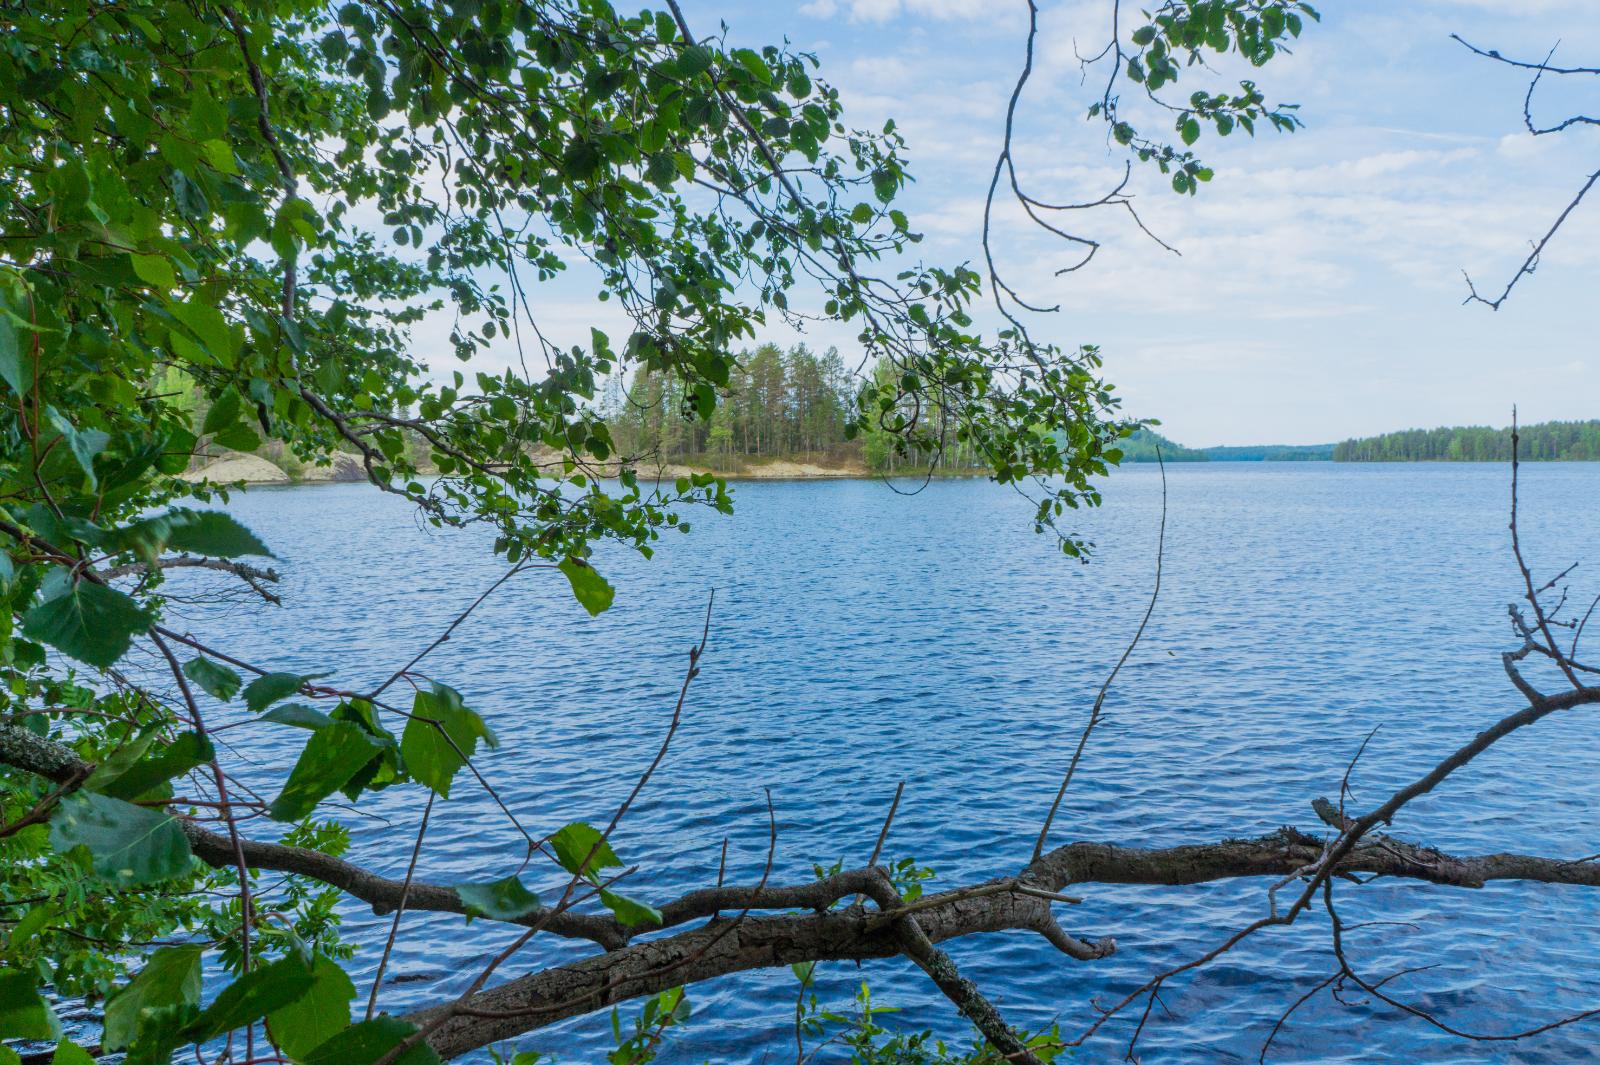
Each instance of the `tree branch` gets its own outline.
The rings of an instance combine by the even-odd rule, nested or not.
[[[573,912],[528,915],[519,925],[543,919],[545,931],[595,942],[608,950],[577,962],[524,975],[471,997],[428,1040],[446,1058],[623,1001],[719,976],[807,961],[862,960],[908,955],[917,960],[922,943],[906,944],[901,910],[883,892],[883,870],[868,866],[797,886],[728,886],[694,891],[662,906],[663,930],[705,919],[704,925],[643,941],[611,917]],[[1180,886],[1243,877],[1282,878],[1322,861],[1325,841],[1291,827],[1264,837],[1162,848],[1145,848],[1081,841],[1056,848],[1010,877],[927,896],[915,904],[915,924],[928,946],[964,936],[1007,930],[1032,930],[1073,958],[1090,961],[1113,953],[1115,941],[1085,942],[1063,931],[1050,908],[1067,886],[1098,883]],[[1600,888],[1600,864],[1510,853],[1457,856],[1387,836],[1368,834],[1337,861],[1333,874],[1366,873],[1471,889],[1502,879]],[[458,895],[446,886],[389,879],[317,851],[241,839],[249,866],[306,876],[343,890],[385,914],[404,901],[408,909],[465,913]],[[70,750],[16,725],[0,724],[0,762],[59,783],[84,779],[90,767]],[[237,859],[228,838],[187,821],[183,825],[196,857],[215,868],[230,868]],[[1586,689],[1550,697],[1546,706],[1566,708],[1600,701],[1600,690]],[[812,912],[745,916],[736,923],[717,914],[742,908]],[[837,902],[864,893],[880,908],[833,908]],[[423,1024],[446,1006],[413,1013],[407,1018]],[[1335,808],[1324,800],[1316,804],[1324,817]]]

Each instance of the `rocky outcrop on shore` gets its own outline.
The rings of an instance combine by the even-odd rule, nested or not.
[[[294,476],[266,458],[258,455],[229,452],[179,476],[190,482],[206,481],[221,484],[241,483],[253,484],[328,483],[353,483],[367,480],[365,470],[358,456],[337,452],[323,464],[298,467]]]
[[[228,484],[240,482],[252,484],[291,484],[291,479],[285,471],[267,460],[258,456],[238,453],[228,453],[211,461],[204,466],[186,471],[179,475],[185,480],[192,482],[205,481],[218,484]]]

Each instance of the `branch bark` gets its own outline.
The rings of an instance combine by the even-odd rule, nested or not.
[[[874,867],[850,870],[810,883],[786,886],[727,886],[693,891],[661,907],[664,927],[643,940],[610,917],[569,911],[545,918],[546,932],[593,941],[607,950],[571,964],[529,973],[479,993],[429,1037],[434,1049],[447,1058],[633,998],[733,973],[810,961],[859,961],[904,955],[937,965],[932,946],[958,937],[1008,930],[1033,930],[1075,960],[1102,958],[1116,950],[1114,940],[1084,941],[1064,931],[1052,910],[1053,896],[1072,885],[1104,883],[1178,886],[1245,877],[1282,878],[1319,860],[1325,840],[1292,827],[1265,836],[1156,849],[1080,841],[1056,848],[1011,876],[928,896],[899,911],[884,893],[885,873]],[[1384,835],[1368,835],[1339,862],[1336,872],[1398,877],[1467,889],[1504,879],[1600,888],[1600,864],[1510,853],[1458,856]],[[404,901],[408,909],[465,913],[460,900],[450,887],[385,878],[348,862],[306,849],[241,839],[250,867],[306,876],[339,888],[384,914]],[[91,767],[67,748],[14,725],[0,724],[0,763],[61,783],[84,779]],[[185,821],[192,850],[201,861],[216,868],[233,867],[236,857],[228,837]],[[927,943],[907,944],[903,918],[914,912],[915,927]],[[736,921],[718,914],[748,906],[770,912]],[[861,893],[877,902],[877,908],[835,905]],[[406,1018],[423,1024],[445,1006],[415,1012]],[[658,933],[696,921],[707,923],[667,935]],[[541,918],[536,913],[516,923],[529,924]]]

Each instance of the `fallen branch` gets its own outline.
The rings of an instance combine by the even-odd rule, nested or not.
[[[693,891],[662,906],[661,928],[625,929],[611,917],[572,911],[530,915],[515,922],[526,926],[542,920],[544,932],[596,942],[607,951],[574,963],[523,975],[473,996],[428,1039],[445,1058],[621,1002],[723,975],[808,961],[865,960],[905,955],[938,964],[919,942],[908,945],[900,925],[911,916],[929,948],[948,939],[1007,930],[1033,930],[1075,960],[1093,960],[1113,953],[1114,940],[1084,941],[1062,930],[1051,908],[1068,886],[1102,883],[1178,886],[1245,877],[1282,878],[1321,860],[1324,839],[1286,827],[1266,836],[1157,849],[1083,841],[1057,847],[1012,876],[927,896],[911,906],[894,907],[880,867],[853,869],[802,885],[726,886]],[[1365,873],[1470,889],[1503,879],[1600,888],[1600,864],[1510,853],[1458,856],[1388,836],[1369,834],[1337,863],[1336,874]],[[407,909],[465,914],[465,907],[452,888],[413,880],[410,886],[313,850],[244,839],[240,843],[251,868],[296,874],[339,888],[384,914],[404,901]],[[85,779],[91,767],[69,749],[17,726],[0,724],[0,763],[61,783]],[[229,838],[187,821],[183,824],[195,855],[209,866],[231,869],[236,858]],[[1561,704],[1600,701],[1600,693],[1590,689],[1550,697]],[[735,929],[718,913],[746,908],[769,912],[744,916]],[[877,909],[836,904],[864,893]],[[411,1014],[409,1020],[425,1023],[443,1006]],[[1339,817],[1332,803],[1315,803],[1322,817]],[[696,921],[707,923],[663,937],[657,933]]]

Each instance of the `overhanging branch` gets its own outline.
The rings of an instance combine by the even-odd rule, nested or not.
[[[704,920],[700,926],[645,938],[608,917],[568,911],[546,919],[546,932],[594,941],[608,950],[571,964],[530,973],[479,993],[428,1039],[446,1058],[629,999],[723,975],[808,961],[866,960],[904,955],[908,948],[894,918],[901,913],[883,893],[884,871],[865,867],[797,886],[729,886],[693,891],[661,907],[665,930]],[[915,904],[915,922],[929,946],[960,937],[1006,930],[1032,930],[1070,956],[1085,961],[1110,955],[1114,941],[1087,942],[1063,931],[1051,907],[1066,887],[1098,883],[1178,886],[1245,877],[1282,878],[1317,862],[1325,841],[1291,827],[1266,836],[1156,849],[1081,841],[1056,848],[1011,876],[927,896]],[[1336,871],[1398,877],[1467,889],[1504,879],[1600,888],[1600,864],[1509,853],[1457,856],[1383,835],[1368,836],[1341,861]],[[303,875],[338,888],[385,913],[398,904],[406,886],[348,862],[306,849],[246,840],[241,842],[251,868]],[[0,725],[0,763],[61,783],[83,778],[90,767],[67,748],[14,725]],[[184,825],[196,857],[215,868],[230,868],[235,858],[228,838],[188,821]],[[452,888],[412,881],[407,909],[465,913]],[[769,912],[737,921],[716,915],[748,907]],[[861,893],[876,900],[878,908],[836,905]],[[427,1021],[439,1007],[410,1015],[410,1021]]]

